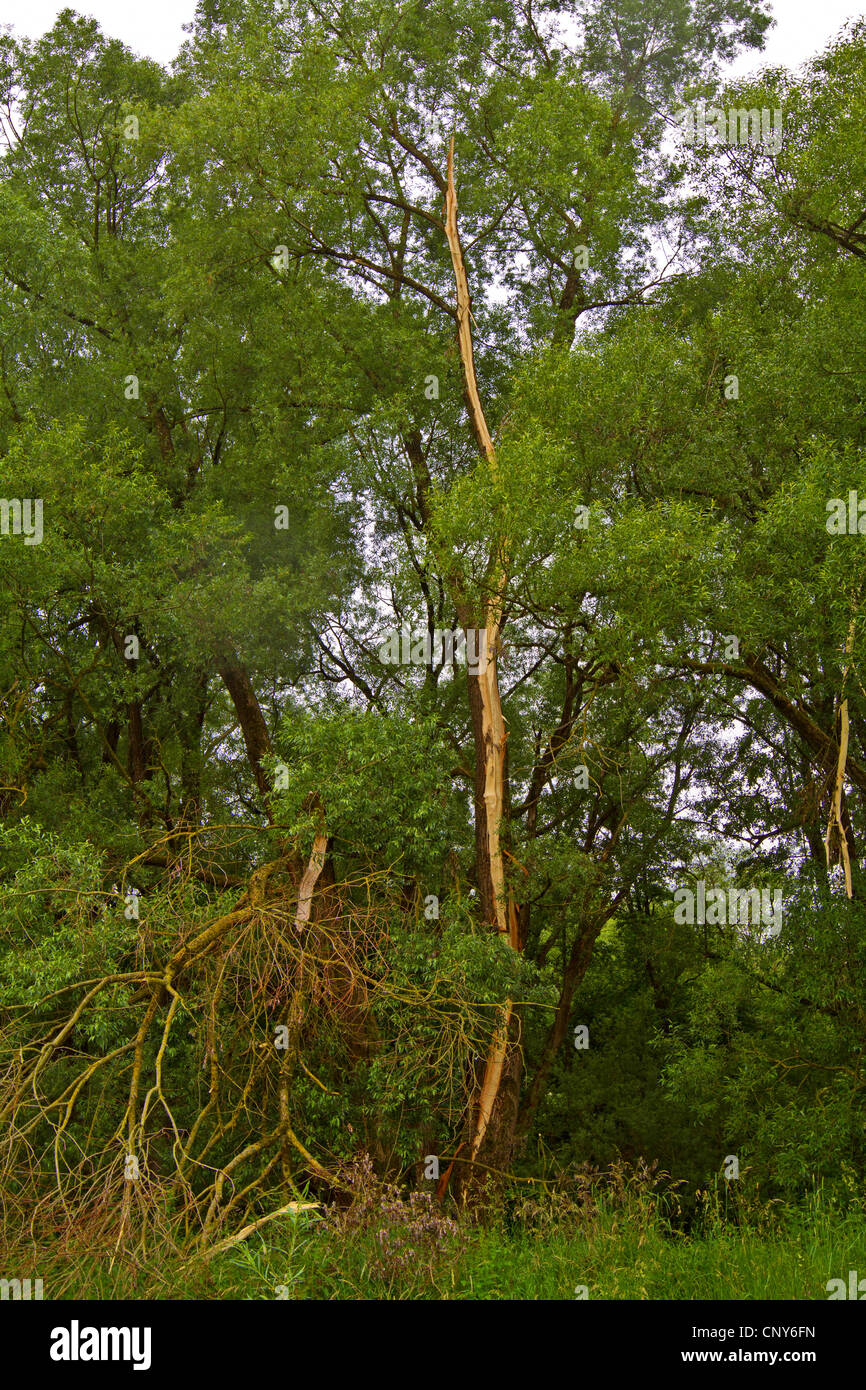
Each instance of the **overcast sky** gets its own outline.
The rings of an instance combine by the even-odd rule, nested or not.
[[[838,32],[846,20],[863,16],[866,8],[863,0],[773,0],[772,8],[777,25],[770,33],[765,53],[758,61],[751,54],[733,65],[732,73],[739,74],[766,62],[776,65],[795,66],[822,49],[828,39]],[[193,18],[196,0],[83,0],[72,8],[98,19],[104,31],[140,53],[167,63],[174,57],[184,38],[181,26]],[[0,24],[11,25],[17,33],[38,36],[51,26],[57,14],[65,6],[55,0],[0,0]]]

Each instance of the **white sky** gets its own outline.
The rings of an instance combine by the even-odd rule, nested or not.
[[[739,74],[768,62],[774,65],[795,66],[822,49],[828,39],[838,32],[846,20],[863,16],[866,11],[866,0],[773,0],[772,9],[776,19],[776,28],[770,32],[764,55],[757,59],[750,54],[733,65],[730,73]],[[81,0],[71,6],[82,13],[96,17],[107,34],[120,39],[132,49],[166,63],[174,57],[184,38],[181,25],[193,19],[196,0]],[[0,25],[11,25],[16,33],[39,36],[49,28],[64,5],[56,0],[0,0]]]
[[[0,25],[11,25],[15,34],[38,37],[51,28],[60,10],[68,8],[97,19],[102,29],[109,37],[121,39],[126,45],[140,54],[168,64],[175,56],[185,38],[181,26],[193,19],[197,0],[98,0],[35,0],[0,0]]]
[[[866,0],[857,3],[853,0],[772,0],[771,9],[777,24],[769,32],[763,52],[759,54],[746,53],[729,67],[729,75],[741,75],[765,65],[795,67],[822,50],[828,41],[837,34],[848,20],[862,18],[866,13]]]

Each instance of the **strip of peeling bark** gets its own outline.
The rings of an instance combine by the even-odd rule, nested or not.
[[[485,454],[495,472],[497,466],[494,446],[487,424],[478,390],[471,332],[471,299],[457,224],[457,200],[454,176],[454,138],[452,135],[448,155],[448,177],[446,199],[446,231],[454,272],[457,296],[457,324],[458,342],[464,378],[464,384],[471,423],[481,452]]]
[[[841,859],[843,864],[846,892],[849,899],[853,897],[852,873],[847,830],[843,820],[842,803],[849,739],[849,725],[848,702],[847,697],[842,700],[840,711],[840,728],[839,749],[834,791],[825,839],[827,866],[829,871],[831,854],[831,841],[834,829],[838,832]],[[842,686],[843,693],[846,684],[851,662],[856,623],[856,611],[850,622],[845,648],[846,662],[843,673]]]
[[[301,931],[309,922],[314,890],[324,867],[329,840],[325,833],[320,831],[316,833],[310,858],[305,870],[299,887],[297,911],[295,921],[295,929]]]
[[[483,806],[483,842],[478,846],[482,851],[479,892],[497,930],[508,935],[504,867],[500,839],[500,830],[504,800],[504,768],[506,733],[501,707],[497,669],[504,577],[502,561],[500,556],[494,563],[494,578],[485,607],[484,643],[480,645],[477,676],[470,673],[470,683],[475,682],[475,689],[470,691],[477,758],[476,796]],[[497,459],[478,390],[471,331],[471,299],[457,224],[457,200],[454,176],[454,139],[452,135],[449,147],[446,204],[446,231],[454,272],[457,295],[458,344],[463,372],[465,395],[471,423],[480,449],[489,463],[493,480],[497,480]]]
[[[498,541],[489,568],[488,596],[485,602],[483,637],[476,674],[469,673],[470,697],[476,753],[476,849],[479,891],[483,913],[500,934],[507,936],[512,946],[517,947],[517,915],[507,897],[501,839],[501,829],[505,800],[505,760],[507,735],[501,704],[497,666],[507,559],[505,549]],[[497,458],[478,390],[471,330],[471,300],[457,222],[457,199],[454,172],[454,136],[449,143],[446,203],[446,233],[453,266],[457,297],[457,333],[467,407],[478,447],[489,463],[492,483],[498,482]],[[469,1155],[475,1161],[487,1132],[499,1092],[508,1051],[513,1002],[507,999],[502,1007],[486,1061]]]
[[[487,1057],[484,1076],[480,1095],[478,1116],[471,1147],[471,1159],[475,1160],[485,1137],[501,1082],[504,1063],[508,1045],[508,1038],[513,1006],[512,1000],[506,1000],[501,1012],[498,1028]]]
[[[853,894],[851,864],[846,831],[842,817],[842,800],[849,736],[848,698],[842,702],[840,710],[840,728],[839,751],[834,790],[825,839],[825,845],[828,870],[831,866],[831,842],[834,830],[838,833],[840,852],[843,865],[847,898],[852,898]]]

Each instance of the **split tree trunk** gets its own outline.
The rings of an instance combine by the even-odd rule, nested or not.
[[[501,705],[497,666],[507,568],[507,543],[497,538],[490,559],[477,673],[468,676],[475,754],[475,816],[477,885],[483,918],[518,950],[517,911],[507,892],[501,836],[505,802],[506,730]],[[487,1169],[504,1170],[510,1161],[518,1109],[522,1062],[518,1040],[519,1017],[511,1000],[503,1002],[469,1118],[468,1145],[470,1163],[479,1165],[474,1177],[472,1167],[460,1185],[464,1196],[477,1187]],[[479,448],[489,464],[492,483],[499,481],[496,454],[480,398],[475,370],[471,329],[471,299],[457,224],[457,200],[454,173],[454,137],[449,146],[446,204],[446,230],[457,291],[458,341],[468,413]],[[464,628],[473,626],[473,616],[463,600],[458,606]]]

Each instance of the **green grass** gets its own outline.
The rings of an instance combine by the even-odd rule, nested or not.
[[[827,1281],[856,1269],[866,1276],[866,1225],[859,1210],[844,1212],[817,1198],[796,1209],[758,1213],[748,1225],[728,1224],[711,1193],[700,1235],[675,1234],[656,1207],[641,1201],[595,1209],[590,1219],[557,1225],[556,1213],[531,1227],[459,1225],[439,1241],[411,1236],[400,1220],[389,1224],[384,1248],[374,1227],[334,1232],[318,1216],[283,1217],[209,1261],[171,1249],[164,1241],[132,1251],[72,1249],[22,1247],[3,1253],[5,1273],[43,1277],[46,1298],[230,1299],[415,1300],[573,1300],[584,1285],[590,1299],[631,1300],[825,1300]]]
[[[356,1298],[407,1297],[433,1299],[552,1300],[575,1299],[578,1286],[586,1286],[588,1297],[615,1300],[826,1299],[825,1285],[831,1277],[846,1277],[849,1267],[866,1271],[866,1228],[861,1217],[822,1219],[811,1225],[806,1212],[790,1216],[776,1233],[735,1229],[714,1232],[699,1238],[673,1237],[660,1226],[631,1224],[625,1217],[604,1216],[591,1231],[534,1235],[530,1232],[508,1233],[500,1229],[474,1232],[461,1255],[407,1281],[396,1281],[391,1288],[365,1268],[362,1249],[336,1252],[325,1244],[309,1246],[295,1293],[298,1298]],[[274,1271],[279,1267],[279,1251],[272,1247],[266,1254]]]

